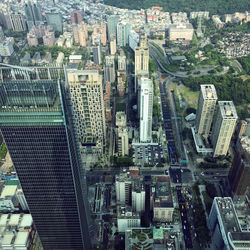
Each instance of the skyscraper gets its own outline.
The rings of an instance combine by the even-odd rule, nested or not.
[[[107,82],[115,82],[115,65],[114,56],[106,56],[105,59],[104,76],[104,81]]]
[[[93,54],[93,60],[95,64],[100,65],[102,61],[101,54],[101,49],[100,45],[98,45],[92,48]]]
[[[118,15],[112,15],[110,16],[109,16],[107,20],[108,31],[108,35],[109,41],[113,35],[115,38],[117,34],[117,25],[119,21],[119,19],[120,19]]]
[[[139,83],[139,103],[140,123],[140,142],[151,142],[152,138],[152,120],[153,100],[153,84],[151,79],[145,78],[141,78],[140,82]]]
[[[46,13],[46,19],[48,24],[53,30],[54,31],[59,31],[61,33],[63,32],[63,28],[62,17],[60,13]]]
[[[82,17],[81,13],[77,10],[74,10],[71,14],[71,23],[74,24],[81,24],[82,22]]]
[[[226,155],[229,148],[229,147],[233,133],[235,129],[236,122],[238,117],[236,111],[235,107],[232,101],[219,101],[218,104],[217,114],[216,115],[215,120],[212,131],[211,139],[213,147],[214,153],[214,157],[221,155]]]
[[[27,24],[29,31],[34,25],[37,26],[42,23],[42,16],[40,6],[36,4],[29,1],[30,2],[26,3],[24,8],[25,14],[27,20]]]
[[[228,178],[232,191],[235,196],[244,196],[246,193],[247,189],[250,184],[250,138],[247,136],[243,136],[243,137],[238,139],[236,144],[234,157],[233,161],[232,166],[229,173]]]
[[[136,83],[137,85],[137,80],[137,77],[141,70],[142,71],[147,71],[148,73],[149,65],[149,49],[147,45],[147,40],[146,36],[141,36],[140,41],[140,45],[137,47],[135,47],[135,92],[137,88]]]
[[[117,25],[117,45],[121,47],[123,46],[125,47],[128,43],[129,35],[131,28],[132,27],[128,24],[124,22],[119,22]]]
[[[76,141],[75,130],[72,121],[72,112],[66,90],[68,86],[58,77],[63,75],[62,69],[42,69],[18,70],[3,68],[1,72],[0,97],[0,128],[19,178],[28,206],[44,249],[49,250],[72,250],[91,249],[88,222],[88,206],[86,200],[86,186],[82,168],[78,145]],[[39,74],[40,79],[35,79],[35,71]],[[10,71],[13,79],[8,78]]]
[[[196,127],[198,134],[203,136],[203,137],[207,139],[209,135],[213,118],[214,112],[216,107],[217,97],[216,91],[214,85],[210,84],[212,85],[200,85],[200,92],[197,110],[196,119]]]
[[[67,78],[70,88],[71,97],[72,101],[72,105],[74,112],[74,121],[76,125],[78,136],[81,148],[83,155],[87,153],[90,154],[103,154],[106,138],[106,130],[105,117],[102,78],[102,77],[97,70],[83,70],[67,69]]]

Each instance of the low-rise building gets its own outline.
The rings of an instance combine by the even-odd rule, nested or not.
[[[141,225],[141,223],[140,214],[132,211],[131,207],[125,206],[117,206],[117,216],[118,232],[124,232],[128,229],[138,227],[142,226]]]
[[[169,25],[168,32],[169,36],[169,40],[172,41],[185,40],[189,41],[192,40],[194,31],[193,27],[191,23],[179,23],[177,24],[173,24]]]
[[[171,190],[170,184],[170,180],[168,176],[156,176],[155,179],[155,186],[153,192],[152,192],[154,197],[153,208],[153,214],[154,221],[167,222],[172,222],[174,209],[173,204]]]

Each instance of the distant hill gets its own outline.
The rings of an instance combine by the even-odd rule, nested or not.
[[[203,11],[205,10],[210,12],[210,14],[220,14],[218,15],[226,14],[230,14],[236,12],[244,12],[250,9],[250,0],[104,0],[105,4],[114,6],[122,8],[133,9],[145,9],[149,8],[153,6],[162,6],[164,11],[173,12],[180,12]]]

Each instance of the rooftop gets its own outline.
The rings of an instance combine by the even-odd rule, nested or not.
[[[208,84],[210,85],[200,85],[202,94],[204,99],[218,100],[216,99],[218,99],[217,96],[216,90],[214,85],[212,84]]]
[[[1,194],[0,198],[3,199],[7,198],[5,197],[11,196],[11,197],[15,195],[17,189],[17,185],[8,185],[4,187]]]
[[[28,240],[29,234],[29,232],[18,232],[16,236],[16,238],[14,244],[16,247],[26,246]]]
[[[131,218],[136,219],[140,219],[140,214],[131,210],[133,209],[129,206],[117,206],[117,219],[127,219]]]
[[[225,119],[232,119],[232,118],[236,119],[238,118],[235,107],[232,101],[218,101],[218,104],[220,112],[224,120]]]

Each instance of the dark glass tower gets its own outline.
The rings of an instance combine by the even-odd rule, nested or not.
[[[91,247],[88,224],[88,206],[86,200],[86,186],[83,174],[79,152],[71,117],[72,117],[70,103],[66,95],[64,82],[60,80],[0,80],[0,128],[14,164],[39,236],[45,250],[80,250],[84,249],[89,250]],[[19,77],[23,76],[19,73]]]
[[[29,2],[25,4],[24,10],[27,21],[27,25],[29,30],[35,25],[37,26],[42,23],[42,17],[41,10],[39,6],[40,5],[34,4],[29,1]]]

